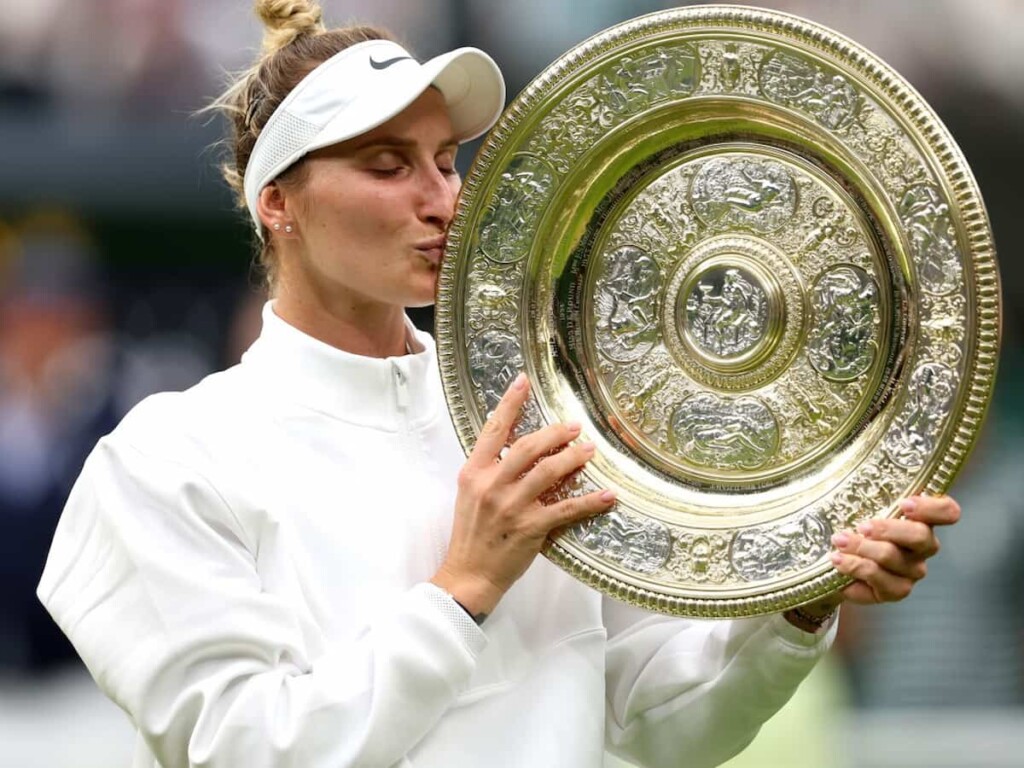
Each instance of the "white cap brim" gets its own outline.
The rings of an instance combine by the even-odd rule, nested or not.
[[[444,97],[457,141],[466,141],[485,133],[500,116],[505,100],[505,83],[495,61],[477,48],[459,48],[420,64],[401,46],[391,41],[375,40],[353,45],[318,66],[293,89],[271,116],[257,140],[245,172],[244,187],[247,205],[258,233],[262,230],[256,204],[263,188],[303,156],[315,150],[354,138],[383,124],[412,104],[428,87],[435,86]]]

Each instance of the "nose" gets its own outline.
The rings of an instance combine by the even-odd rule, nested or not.
[[[421,219],[446,230],[454,215],[455,201],[461,183],[457,176],[448,176],[434,166],[424,170],[420,188],[419,214]]]

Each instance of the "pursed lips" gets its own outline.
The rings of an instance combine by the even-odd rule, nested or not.
[[[416,245],[416,249],[420,254],[434,265],[439,265],[443,255],[446,243],[446,239],[443,235],[420,242]]]

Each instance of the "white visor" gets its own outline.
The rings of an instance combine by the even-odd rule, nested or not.
[[[244,177],[245,198],[258,234],[263,235],[256,202],[262,189],[303,156],[315,150],[356,137],[384,123],[408,107],[430,86],[436,86],[445,99],[456,139],[461,142],[480,136],[494,124],[504,107],[505,87],[501,72],[491,57],[476,48],[459,48],[420,64],[401,46],[391,41],[373,40],[351,46],[322,63],[300,81],[276,109],[260,133],[249,160]]]

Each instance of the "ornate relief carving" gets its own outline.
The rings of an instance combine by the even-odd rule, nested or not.
[[[776,525],[762,526],[745,530],[736,534],[731,547],[731,562],[736,572],[747,581],[760,581],[781,576],[812,565],[829,551],[831,531],[827,523],[815,514],[807,514]]]
[[[711,273],[706,273],[691,291],[686,301],[686,327],[697,346],[710,354],[722,357],[741,355],[756,346],[764,336],[767,330],[768,299],[758,280],[738,268],[721,268]]]
[[[732,536],[719,532],[680,532],[675,535],[671,556],[665,566],[665,570],[684,584],[723,584],[734,579],[729,554],[729,546]]]
[[[669,434],[670,443],[676,452],[699,465],[728,469],[735,468],[754,469],[763,465],[773,457],[778,447],[779,437],[778,424],[770,409],[755,397],[724,398],[711,393],[700,393],[682,402],[672,415]]]
[[[632,362],[646,354],[659,340],[659,296],[662,283],[660,270],[655,260],[643,250],[632,246],[623,246],[607,254],[602,261],[602,271],[595,284],[596,345],[598,350],[608,358],[617,362]]]
[[[511,332],[493,329],[484,331],[470,340],[468,347],[469,373],[483,400],[486,413],[492,411],[519,372],[523,370],[524,360],[519,341]]]
[[[802,57],[788,53],[777,52],[768,57],[761,67],[760,81],[763,92],[770,99],[784,106],[801,110],[829,129],[836,130],[848,125],[853,119],[859,106],[859,93],[846,78]]]
[[[535,155],[523,153],[515,156],[509,163],[502,175],[496,191],[486,211],[480,231],[479,249],[489,260],[500,263],[508,263],[519,261],[529,252],[531,233],[545,210],[544,202],[556,183],[557,175],[546,160]]]
[[[796,186],[790,173],[780,163],[748,157],[717,157],[708,161],[694,177],[690,192],[694,211],[703,222],[711,226],[740,227],[762,234],[779,229],[792,219],[796,209]]]
[[[573,534],[586,549],[627,569],[640,573],[651,574],[660,570],[669,558],[672,546],[671,536],[667,527],[658,521],[614,510],[573,526]]]
[[[813,318],[808,340],[808,358],[813,368],[826,378],[835,381],[848,381],[861,375],[869,369],[877,353],[877,329],[880,318],[878,309],[879,293],[877,283],[862,269],[849,264],[832,268],[819,277],[811,292]]]
[[[955,245],[955,234],[948,205],[937,188],[930,184],[919,184],[906,190],[900,202],[899,213],[910,239],[911,250],[914,256],[922,289],[927,292],[939,295],[949,293],[961,284],[963,278],[961,261]]]
[[[909,469],[919,469],[934,452],[936,440],[941,424],[949,413],[956,390],[957,376],[953,370],[941,363],[927,362],[918,367],[910,380],[907,401],[902,412],[886,437],[884,443],[886,451],[894,463]]]

